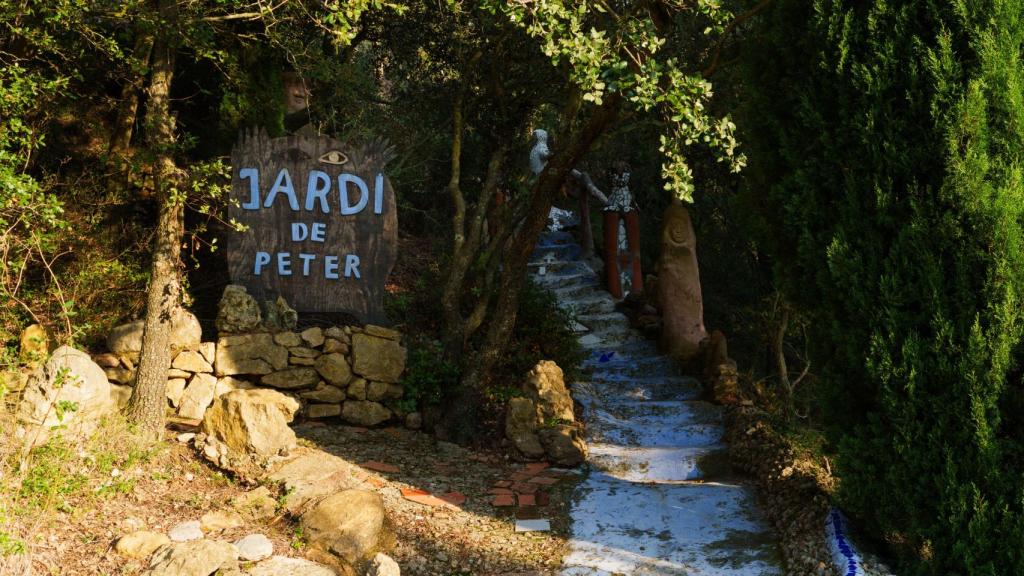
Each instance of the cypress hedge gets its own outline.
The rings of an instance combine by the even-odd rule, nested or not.
[[[841,503],[870,530],[896,544],[903,553],[901,573],[995,575],[1024,574],[1024,395],[1022,391],[1022,318],[1024,314],[1024,247],[1022,243],[1024,128],[1024,5],[1011,0],[910,1],[776,0],[757,20],[744,54],[745,142],[751,147],[745,205],[757,218],[760,247],[772,259],[776,284],[812,318],[812,358],[826,391],[829,434],[837,451]]]

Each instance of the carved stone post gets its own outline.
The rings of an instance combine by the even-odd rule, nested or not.
[[[679,203],[673,203],[664,212],[660,257],[658,265],[657,300],[663,316],[663,326],[661,343],[666,352],[687,362],[694,359],[700,351],[700,342],[707,336],[703,321],[703,307],[696,249],[696,239],[688,209]]]

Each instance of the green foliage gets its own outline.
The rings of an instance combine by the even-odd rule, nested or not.
[[[458,384],[460,370],[457,364],[444,358],[441,343],[435,340],[419,337],[411,340],[408,347],[408,357],[405,374],[402,381],[404,392],[403,398],[397,403],[404,412],[416,411],[427,405],[437,405],[441,400],[445,390]]]
[[[567,383],[579,377],[579,365],[585,358],[585,354],[571,326],[573,315],[568,311],[559,307],[553,294],[528,280],[522,295],[516,321],[513,344],[510,348],[511,352],[507,362],[507,370],[520,379],[541,360],[551,360],[564,370]]]
[[[1024,277],[1024,164],[1024,69],[1021,65],[1024,25],[1019,3],[1000,0],[940,4],[915,2],[859,3],[836,0],[782,1],[766,13],[762,37],[748,55],[748,79],[753,89],[749,115],[754,145],[749,208],[762,216],[762,246],[775,260],[777,282],[811,317],[809,340],[829,398],[830,437],[838,448],[841,501],[878,533],[903,543],[907,573],[997,575],[1024,572],[1024,558],[1012,543],[1024,539],[1024,393],[1021,377]]]

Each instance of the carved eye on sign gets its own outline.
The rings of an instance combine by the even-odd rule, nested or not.
[[[319,162],[336,165],[340,165],[348,162],[348,157],[343,153],[337,150],[331,150],[322,155],[319,159]]]

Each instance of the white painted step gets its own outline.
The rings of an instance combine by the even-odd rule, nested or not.
[[[782,574],[774,545],[774,537],[759,514],[753,495],[745,486],[722,484],[639,484],[621,480],[599,473],[592,473],[581,485],[572,508],[572,535],[569,554],[563,561],[563,576],[623,575],[643,576],[774,576]]]
[[[708,416],[680,410],[678,416],[667,416],[657,413],[640,414],[630,418],[621,417],[614,408],[605,405],[584,411],[584,417],[586,424],[586,437],[588,441],[627,446],[666,447],[696,447],[713,445],[720,442],[724,434],[724,429],[719,414]]]
[[[618,479],[636,483],[672,484],[711,478],[723,475],[728,456],[724,445],[689,447],[628,447],[597,443],[593,443],[588,446],[589,451],[588,460],[593,467],[608,475]]]

